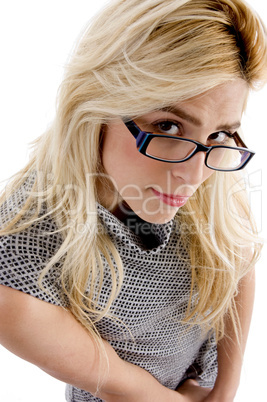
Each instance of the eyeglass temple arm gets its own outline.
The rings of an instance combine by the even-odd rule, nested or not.
[[[146,138],[149,133],[143,131],[136,125],[134,121],[130,120],[126,122],[124,122],[124,123],[131,133],[136,140],[136,145],[139,150],[140,152],[140,150],[144,144],[144,142]]]
[[[136,140],[141,131],[138,127],[134,122],[135,121],[130,120],[123,123],[127,126],[127,127],[131,133],[134,137]]]
[[[236,142],[237,146],[245,148],[247,148],[247,147],[237,132],[233,134],[233,136]]]

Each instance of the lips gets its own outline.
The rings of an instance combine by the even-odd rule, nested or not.
[[[189,198],[188,196],[180,196],[176,195],[168,194],[161,193],[156,190],[152,188],[153,193],[163,202],[168,205],[174,207],[182,207],[186,203]]]

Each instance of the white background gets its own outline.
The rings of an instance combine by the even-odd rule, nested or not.
[[[28,147],[30,142],[42,133],[53,118],[56,93],[61,80],[64,64],[71,51],[73,44],[87,20],[103,5],[106,1],[78,0],[72,1],[68,0],[24,1],[15,0],[6,2],[0,6],[0,40],[1,44],[0,89],[1,112],[0,129],[0,181],[8,178],[24,165],[27,160],[29,152]],[[245,359],[241,383],[235,402],[261,402],[266,400],[266,364],[267,360],[266,343],[266,326],[265,322],[266,310],[267,255],[265,246],[261,261],[257,264],[257,289],[254,313]],[[64,384],[50,377],[39,369],[13,355],[0,346],[0,402],[64,402]],[[267,170],[267,152],[263,152],[266,144],[267,87],[263,90],[252,95],[243,122],[247,145],[257,152],[249,169],[249,189],[251,201],[262,236],[267,238],[267,228],[266,209],[262,207],[267,204],[266,182]],[[267,5],[265,0],[249,0],[267,24]]]

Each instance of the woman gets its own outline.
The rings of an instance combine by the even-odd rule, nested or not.
[[[34,363],[53,376],[68,383],[66,397],[67,401],[232,401],[237,390],[253,301],[253,267],[258,257],[260,245],[249,211],[246,196],[240,184],[242,170],[253,156],[238,133],[249,90],[266,81],[266,39],[263,26],[255,14],[240,0],[200,1],[125,0],[112,2],[86,30],[68,66],[60,91],[56,118],[51,129],[37,140],[29,164],[16,177],[3,194],[1,204],[1,288],[0,295],[1,343],[19,356]]]

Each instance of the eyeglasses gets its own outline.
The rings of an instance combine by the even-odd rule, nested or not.
[[[255,154],[255,152],[249,150],[237,133],[231,134],[225,131],[220,131],[212,134],[208,137],[215,141],[222,133],[227,140],[227,145],[217,145],[207,146],[191,139],[181,138],[163,134],[159,131],[158,133],[152,133],[141,130],[134,121],[130,120],[124,123],[136,140],[136,145],[139,152],[148,157],[160,161],[171,163],[180,163],[188,160],[199,152],[206,152],[205,164],[208,168],[219,171],[235,171],[243,169]]]

